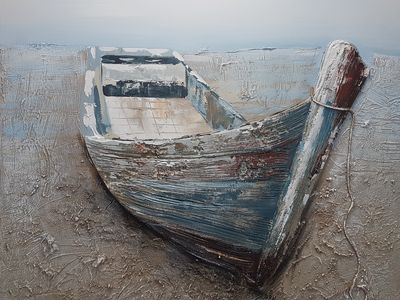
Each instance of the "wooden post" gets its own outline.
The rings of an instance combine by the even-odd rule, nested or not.
[[[347,109],[351,107],[356,98],[367,75],[366,68],[355,47],[349,43],[342,41],[334,41],[329,46],[325,53],[320,70],[319,77],[313,98],[316,102],[311,103],[309,114],[301,142],[298,147],[291,171],[291,178],[287,189],[282,194],[273,228],[265,246],[258,268],[257,281],[258,285],[268,286],[272,279],[284,262],[294,246],[301,227],[302,215],[315,185],[317,176],[323,167],[329,150],[339,126],[346,116],[346,112],[329,108],[329,106]]]

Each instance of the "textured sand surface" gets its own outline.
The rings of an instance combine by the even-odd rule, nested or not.
[[[243,280],[223,270],[198,262],[150,231],[124,211],[105,190],[88,160],[79,137],[78,112],[86,60],[76,50],[53,47],[44,49],[24,48],[0,50],[0,299],[18,299],[29,297],[36,299],[135,299],[272,299],[346,299],[346,290],[350,285],[356,269],[356,258],[343,234],[343,222],[349,205],[345,185],[345,165],[349,119],[344,123],[336,141],[307,215],[305,229],[299,242],[299,248],[276,283],[273,296],[258,293],[250,289]],[[400,231],[399,227],[400,199],[400,58],[376,55],[370,68],[371,74],[354,106],[356,120],[352,151],[352,187],[355,199],[355,207],[349,218],[348,233],[354,241],[360,256],[361,270],[357,282],[362,288],[354,288],[354,299],[363,299],[363,290],[368,292],[368,299],[397,299],[400,289]],[[218,55],[210,55],[197,63],[198,72],[223,96],[235,93],[251,102],[261,89],[252,83],[260,78],[248,66],[246,77],[232,76],[240,73],[240,67],[227,74],[225,69],[238,67],[238,63],[222,64],[234,60],[218,61]],[[262,92],[269,95],[272,105],[279,99],[298,101],[291,93],[297,90],[305,94],[318,67],[320,54],[317,50],[308,67],[311,75],[302,83],[267,85]],[[287,68],[288,75],[281,82],[294,82],[302,68],[297,67]],[[228,89],[236,81],[240,89]],[[274,93],[285,97],[273,99]]]

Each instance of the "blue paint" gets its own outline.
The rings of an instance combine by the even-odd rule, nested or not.
[[[18,104],[15,102],[4,102],[6,103],[0,104],[0,108],[2,111],[11,110],[16,110],[18,108]]]
[[[269,229],[269,223],[275,215],[277,201],[284,182],[280,181],[256,182],[225,181],[199,182],[182,181],[178,182],[144,181],[136,180],[131,184],[129,189],[124,190],[124,198],[132,200],[123,204],[137,213],[153,217],[158,223],[170,228],[177,227],[183,230],[195,231],[199,236],[206,236],[235,246],[244,247],[258,252],[262,247]],[[142,189],[143,185],[154,192],[150,194]],[[253,197],[247,197],[246,194]]]
[[[2,131],[4,135],[5,136],[11,139],[17,139],[21,141],[25,140],[26,139],[28,135],[28,131],[26,127],[23,122],[16,122],[12,121],[12,123],[13,124],[4,126],[3,130]]]
[[[104,134],[107,132],[107,128],[109,128],[109,125],[106,125],[103,121],[101,106],[100,102],[100,98],[98,88],[99,87],[95,86],[93,91],[94,103],[95,105],[94,110],[96,121],[96,128],[99,133],[103,135]]]

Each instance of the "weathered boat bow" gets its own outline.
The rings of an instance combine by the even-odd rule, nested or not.
[[[257,278],[257,285],[268,285],[294,246],[298,233],[301,228],[302,215],[310,197],[320,172],[328,156],[328,152],[339,127],[356,98],[368,73],[368,71],[357,50],[352,44],[342,41],[334,41],[328,47],[324,55],[319,74],[319,79],[311,99],[312,101],[302,140],[299,144],[292,167],[289,183],[280,200],[273,228],[269,237],[266,241],[265,247],[259,264]]]
[[[226,101],[217,95],[183,60],[176,52],[159,49],[109,49],[93,48],[88,51],[89,63],[83,97],[81,131],[93,163],[108,188],[123,206],[146,224],[181,246],[190,253],[206,261],[244,274],[251,283],[261,286],[275,275],[295,245],[303,213],[336,132],[347,112],[342,110],[351,107],[365,78],[366,69],[355,47],[343,41],[335,41],[328,47],[322,63],[313,101],[308,100],[259,121],[250,123]]]

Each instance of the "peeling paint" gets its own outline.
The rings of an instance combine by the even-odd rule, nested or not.
[[[85,85],[84,90],[85,94],[87,97],[91,95],[93,87],[93,81],[95,74],[95,72],[90,70],[87,70],[85,76]]]

